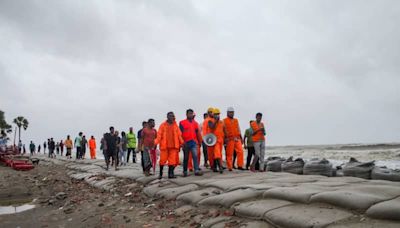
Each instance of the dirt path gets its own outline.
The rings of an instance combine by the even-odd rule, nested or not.
[[[15,205],[32,202],[38,207],[16,214],[0,215],[0,223],[2,227],[120,227],[199,227],[204,220],[222,215],[232,216],[233,212],[225,209],[190,208],[190,210],[178,207],[175,202],[159,199],[151,199],[142,193],[143,186],[138,185],[129,179],[119,179],[117,190],[111,193],[91,187],[84,182],[70,179],[66,174],[66,169],[62,166],[55,165],[50,163],[42,163],[33,170],[24,172],[16,171],[0,165],[1,178],[0,183],[0,206]],[[243,220],[233,218],[224,224],[225,227],[240,227]]]

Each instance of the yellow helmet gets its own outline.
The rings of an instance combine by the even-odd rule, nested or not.
[[[207,112],[213,112],[214,108],[210,107],[207,109]]]
[[[218,108],[214,108],[213,111],[214,116],[216,114],[220,114],[220,110]]]

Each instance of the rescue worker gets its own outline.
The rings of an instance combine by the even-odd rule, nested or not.
[[[258,159],[259,159],[259,168],[260,172],[264,172],[264,166],[265,146],[265,135],[266,133],[264,125],[261,121],[262,117],[262,113],[257,113],[256,116],[256,121],[251,122],[252,134],[252,139],[255,151],[255,155],[252,162],[250,169],[253,172],[255,172],[255,165]]]
[[[94,136],[92,135],[88,143],[89,144],[90,154],[91,159],[96,159],[96,142]]]
[[[220,111],[218,108],[214,108],[212,113],[213,115],[213,119],[209,119],[206,132],[211,133],[215,135],[217,139],[216,143],[214,146],[210,146],[206,149],[209,151],[209,155],[212,154],[211,158],[213,159],[213,170],[214,172],[218,172],[218,168],[221,174],[223,173],[222,158],[222,150],[224,142],[224,126],[223,121],[220,120]]]
[[[203,137],[209,133],[209,129],[208,125],[209,121],[213,121],[214,120],[213,115],[213,109],[211,106],[209,109],[208,107],[207,114],[208,114],[206,118],[204,119],[202,127],[202,135]],[[213,165],[214,160],[213,156],[213,152],[209,151],[208,149],[209,147],[207,146],[206,148],[207,152],[207,156],[209,163],[209,164],[211,168],[214,167],[214,163]]]
[[[208,164],[208,158],[207,147],[206,145],[202,140],[201,144],[203,153],[204,161],[204,167],[208,168],[209,167]],[[204,113],[203,116],[203,122],[199,125],[200,127],[200,131],[202,134],[203,130],[203,125],[204,121],[208,118],[208,113]]]
[[[186,111],[186,119],[181,121],[180,122],[179,127],[182,133],[182,136],[184,141],[184,145],[183,149],[184,153],[183,174],[184,178],[188,175],[187,171],[188,169],[189,157],[190,153],[193,161],[194,168],[194,172],[197,177],[203,175],[199,168],[198,153],[199,146],[201,142],[201,135],[198,123],[194,119],[194,112],[191,108]]]
[[[174,168],[178,165],[179,151],[182,145],[183,145],[183,141],[181,133],[177,124],[175,120],[175,116],[173,112],[167,112],[167,120],[160,125],[155,142],[155,146],[159,145],[160,152],[159,169],[160,167],[159,174],[159,179],[162,179],[164,166],[168,163],[168,178],[176,178],[174,174]]]
[[[237,157],[237,166],[239,170],[244,170],[243,167],[243,151],[242,144],[243,140],[241,134],[241,132],[238,119],[234,118],[234,110],[231,106],[227,110],[227,117],[223,120],[225,129],[225,133],[226,155],[226,161],[228,170],[231,171],[234,165],[232,161],[233,161],[233,157],[234,151],[236,151]]]

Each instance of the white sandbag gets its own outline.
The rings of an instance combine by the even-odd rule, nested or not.
[[[321,175],[330,177],[333,176],[333,172],[332,163],[331,163],[327,160],[325,158],[323,159],[313,159],[305,163],[304,167],[303,168],[303,174],[308,175]]]
[[[366,213],[369,217],[377,218],[378,219],[399,220],[400,220],[400,197],[387,201],[382,202],[374,205],[369,208]]]
[[[260,196],[262,195],[263,191],[256,190],[250,189],[240,189],[233,191],[224,193],[206,198],[200,201],[199,202],[198,204],[202,205],[206,205],[230,207],[234,204],[238,202],[245,201],[256,198],[261,198]]]
[[[386,167],[376,167],[372,170],[371,174],[371,178],[375,180],[383,180],[396,181],[400,181],[400,170],[395,170],[389,169]]]
[[[281,172],[282,170],[281,165],[284,160],[283,158],[279,157],[269,157],[267,160],[266,166],[266,170],[268,171],[277,172]]]
[[[365,163],[360,162],[354,158],[350,158],[350,161],[344,165],[343,170],[344,176],[350,176],[362,178],[367,179],[371,179],[371,172],[375,166],[374,161],[368,162],[363,162]]]
[[[281,167],[283,172],[286,172],[296,174],[301,174],[303,173],[304,161],[302,158],[298,158],[294,160],[293,161],[293,157],[289,157],[286,161],[282,162]]]

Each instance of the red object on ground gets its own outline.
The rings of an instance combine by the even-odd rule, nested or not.
[[[34,168],[34,166],[28,157],[23,156],[19,155],[19,151],[14,148],[9,147],[9,148],[5,149],[7,150],[0,153],[0,162],[4,163],[5,165],[10,167],[16,170],[29,170]]]

